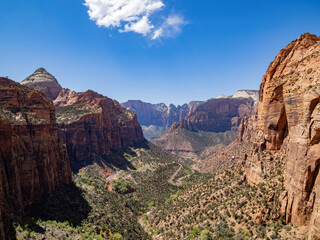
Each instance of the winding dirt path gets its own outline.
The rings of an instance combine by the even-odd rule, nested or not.
[[[179,186],[178,187],[183,185],[182,180],[189,177],[193,174],[194,174],[195,170],[193,169],[191,169],[191,173],[190,173],[187,175],[179,178],[179,180],[178,178],[176,182],[173,182],[173,181],[176,176],[181,170],[183,166],[179,163],[178,163],[180,166],[176,172],[172,175],[168,181],[171,184],[175,186]]]
[[[168,182],[173,185],[177,186],[176,183],[173,182],[173,180],[182,168],[183,166],[179,163],[178,162],[179,166],[179,167],[177,171],[169,178]]]

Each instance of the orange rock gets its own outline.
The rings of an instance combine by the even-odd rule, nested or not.
[[[69,157],[71,162],[76,165],[84,161],[93,159],[95,155],[104,156],[115,150],[120,150],[135,143],[142,142],[144,139],[143,134],[135,113],[122,107],[117,101],[110,99],[90,90],[80,93],[75,92],[67,89],[63,89],[57,98],[54,103],[57,108],[57,118],[59,123],[60,137],[67,145]]]
[[[2,194],[6,201],[11,203],[16,210],[22,211],[27,206],[41,199],[45,196],[53,192],[58,187],[63,184],[67,184],[71,182],[71,172],[69,160],[65,148],[62,143],[58,138],[58,130],[55,115],[55,109],[52,102],[43,94],[28,87],[23,86],[15,82],[5,78],[0,78],[0,184],[0,195]]]
[[[320,162],[320,82],[320,38],[315,35],[307,33],[302,35],[296,40],[292,42],[279,53],[269,67],[262,81],[260,89],[260,100],[257,112],[257,123],[255,140],[259,145],[261,150],[269,150],[280,151],[284,154],[285,170],[284,170],[286,194],[282,199],[283,212],[285,213],[287,223],[291,222],[295,225],[311,225],[310,229],[309,239],[320,239],[320,178],[319,174]],[[258,161],[250,160],[255,163],[249,172],[257,172],[259,168]],[[246,129],[242,126],[240,135],[241,139],[249,139],[252,138],[244,135]],[[252,178],[254,182],[259,174]],[[250,173],[247,177],[250,179]]]

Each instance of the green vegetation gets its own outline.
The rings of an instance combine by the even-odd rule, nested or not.
[[[194,132],[183,128],[179,128],[174,130],[175,132],[170,134],[165,140],[157,140],[157,145],[161,146],[174,152],[178,155],[183,155],[185,152],[179,152],[181,149],[181,145],[191,145],[189,150],[198,154],[199,154],[206,149],[213,146],[220,144],[225,144],[225,145],[229,144],[236,139],[237,135],[237,131],[215,132],[208,132],[200,131]]]
[[[165,203],[153,209],[147,214],[146,221],[147,226],[155,228],[162,239],[252,239],[255,234],[260,239],[264,239],[276,237],[278,239],[282,230],[290,232],[291,228],[283,225],[283,220],[280,216],[280,207],[279,196],[284,190],[283,186],[282,165],[281,161],[277,158],[273,156],[274,160],[267,168],[271,171],[265,172],[264,181],[255,186],[251,186],[247,183],[241,163],[208,179],[203,179],[196,184],[186,187],[170,197]],[[266,152],[261,154],[261,157],[270,158],[272,153]]]
[[[87,107],[83,104],[74,104],[66,106],[58,107],[57,106],[56,111],[57,123],[70,123],[77,120],[81,117],[86,114],[94,113],[98,113],[101,112],[100,108],[89,108]]]
[[[47,199],[33,209],[29,210],[26,217],[14,223],[17,239],[43,239],[44,237],[54,239],[152,239],[152,235],[158,234],[156,228],[144,229],[139,222],[146,212],[153,208],[160,206],[172,196],[177,196],[179,188],[167,183],[170,177],[179,166],[172,155],[165,153],[157,147],[149,143],[142,146],[128,149],[124,152],[114,153],[110,157],[109,162],[104,162],[99,158],[88,165],[76,171],[73,176],[73,185],[63,186]],[[127,161],[117,179],[113,182],[106,180],[109,175],[105,171],[106,167],[116,160],[116,155],[120,161]],[[113,166],[116,172],[119,167]]]

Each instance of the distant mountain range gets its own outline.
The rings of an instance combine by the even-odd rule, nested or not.
[[[124,107],[135,112],[136,112],[139,122],[142,127],[145,138],[152,141],[157,139],[167,132],[174,123],[182,122],[180,123],[183,124],[183,120],[192,112],[197,110],[198,108],[209,112],[213,102],[220,107],[214,107],[216,112],[209,114],[213,115],[211,119],[227,114],[229,116],[234,117],[248,115],[251,110],[248,113],[243,111],[249,111],[247,107],[243,105],[244,102],[248,103],[245,99],[249,99],[249,106],[257,105],[259,94],[257,90],[239,90],[235,95],[231,96],[220,95],[218,98],[214,98],[207,101],[191,101],[190,103],[176,106],[173,103],[168,106],[163,103],[155,104],[147,103],[140,100],[130,100],[120,104]],[[218,109],[226,107],[228,113],[222,112]],[[232,105],[239,105],[239,110],[235,106],[231,109],[228,108]],[[234,122],[235,128],[239,125],[239,121]],[[222,124],[231,124],[230,120],[228,122]],[[207,126],[213,122],[207,122]],[[220,118],[220,121],[224,121],[225,119]],[[223,127],[220,131],[225,131]],[[216,124],[212,125],[215,129]],[[229,126],[225,129],[231,129]],[[190,120],[193,117],[189,117]],[[229,110],[234,112],[229,112]]]
[[[174,122],[178,122],[183,119],[193,110],[203,102],[201,101],[193,101],[188,104],[185,104],[176,106],[172,104],[168,106],[163,103],[155,104],[148,103],[137,100],[130,100],[120,104],[124,107],[137,113],[139,123],[142,127],[145,138],[152,141],[156,139],[162,135],[171,127]]]
[[[203,104],[206,103],[204,106],[208,105],[208,101],[216,101],[212,99],[205,102],[203,101],[192,101],[187,104],[180,105],[176,106],[173,104],[167,105],[163,103],[153,104],[141,101],[142,100],[130,100],[120,104],[124,107],[135,112],[136,112],[139,122],[142,127],[145,138],[149,140],[153,141],[160,137],[167,132],[174,123],[179,122],[184,119],[193,111]],[[238,102],[240,98],[248,99],[252,99],[252,103],[256,105],[258,101],[258,95],[259,95],[257,90],[239,90],[235,95],[231,96],[220,95],[217,99],[225,99],[224,102]]]

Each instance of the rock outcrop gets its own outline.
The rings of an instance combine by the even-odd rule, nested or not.
[[[188,104],[185,104],[176,106],[172,104],[168,106],[162,103],[158,104],[154,104],[143,102],[139,100],[130,100],[120,105],[126,108],[133,111],[137,114],[138,120],[142,127],[145,137],[149,140],[153,140],[159,137],[165,133],[171,126],[175,122],[177,122],[183,119],[202,102],[198,101],[193,101]]]
[[[40,200],[57,189],[61,184],[69,184],[71,181],[71,174],[70,163],[65,148],[62,143],[58,138],[58,128],[56,123],[55,110],[53,103],[41,93],[28,87],[24,86],[5,78],[0,78],[0,206],[10,207],[16,211],[21,212],[28,206]],[[5,212],[9,209],[0,209]]]
[[[319,173],[320,165],[320,37],[307,33],[300,36],[297,40],[293,41],[281,51],[270,65],[262,81],[260,89],[260,100],[257,112],[257,121],[255,141],[258,145],[257,151],[270,151],[281,154],[285,165],[284,172],[286,192],[282,193],[282,208],[287,222],[296,225],[310,225],[309,239],[320,239],[320,177]],[[253,183],[258,181],[259,171],[264,167],[258,166],[259,161],[255,157],[255,152],[248,167],[247,179]],[[242,135],[242,139],[250,139],[246,133]],[[241,128],[243,134],[249,127]],[[265,165],[263,161],[259,164]]]
[[[237,141],[242,142],[253,142],[255,141],[257,137],[256,135],[257,119],[257,115],[258,114],[254,113],[252,115],[244,117],[241,121],[239,126],[238,129],[238,136]]]
[[[177,128],[184,128],[193,131],[220,132],[224,132],[232,129],[236,130],[242,118],[253,113],[255,101],[251,98],[227,98],[211,99],[201,104],[184,119],[179,122],[173,124],[169,132]]]
[[[55,100],[62,88],[59,84],[55,77],[53,76],[49,73],[43,68],[38,68],[33,74],[28,77],[23,81],[20,83],[26,86],[31,87],[44,93],[50,100]]]
[[[54,102],[57,114],[57,120],[59,124],[60,134],[61,139],[66,143],[70,160],[74,165],[92,159],[96,156],[106,156],[112,151],[120,150],[126,147],[144,140],[143,134],[135,113],[122,107],[117,101],[110,99],[90,90],[80,93],[72,91],[64,88]]]
[[[166,133],[154,141],[155,144],[173,153],[175,153],[183,157],[188,157],[195,158],[203,151],[218,144],[228,144],[236,139],[238,126],[242,118],[252,113],[256,107],[256,103],[251,96],[245,98],[241,97],[240,98],[226,97],[222,97],[211,99],[199,105],[193,110],[183,119],[178,122],[175,122]],[[207,162],[212,162],[211,160]]]
[[[254,100],[255,104],[258,104],[259,100],[259,91],[255,90],[240,90],[236,92],[232,97],[233,98],[252,98]]]

